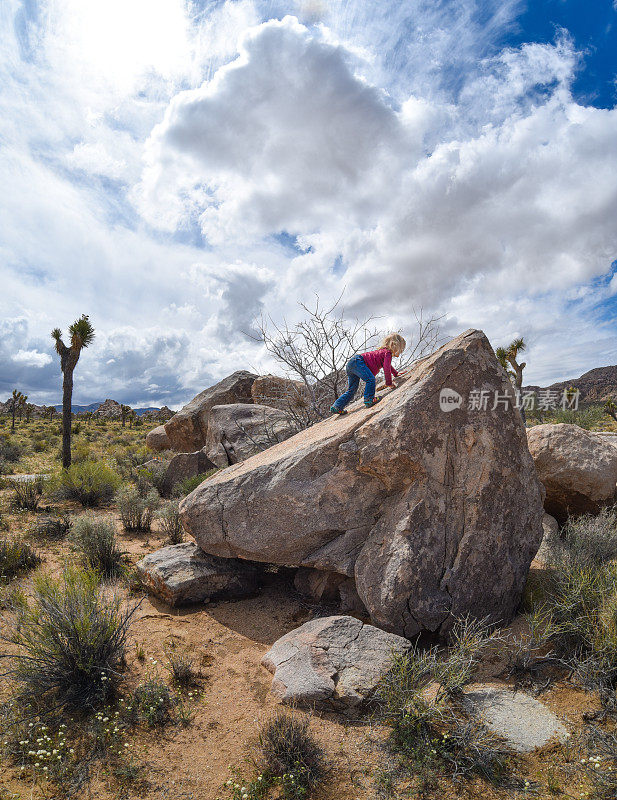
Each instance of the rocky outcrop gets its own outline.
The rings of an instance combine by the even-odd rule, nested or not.
[[[163,425],[161,425],[148,432],[146,436],[146,444],[148,448],[154,451],[161,451],[170,449],[170,443],[167,434]]]
[[[454,616],[469,613],[505,624],[518,607],[528,569],[542,538],[542,489],[529,453],[521,414],[511,406],[472,410],[466,402],[473,391],[512,393],[511,385],[482,331],[467,331],[415,365],[406,381],[370,410],[356,402],[347,416],[330,418],[259,454],[219,472],[183,500],[180,507],[184,526],[206,552],[222,557],[237,557],[295,567],[311,567],[353,578],[360,597],[376,625],[411,638],[422,630],[446,634]],[[456,403],[444,404],[448,411],[440,411],[440,396],[460,398]]]
[[[167,467],[162,483],[161,489],[164,496],[170,496],[175,485],[185,480],[207,472],[216,467],[202,450],[191,453],[179,453],[172,458]]]
[[[140,415],[142,420],[145,422],[154,422],[156,421],[164,423],[173,417],[174,412],[166,406],[159,409],[150,409],[144,412]]]
[[[275,697],[288,704],[339,710],[352,710],[370,700],[380,680],[389,668],[393,653],[403,654],[409,650],[410,644],[406,639],[386,632],[348,616],[335,616],[312,620],[280,638],[260,662],[274,675],[271,690]]]
[[[121,418],[121,404],[111,399],[106,399],[93,413],[94,416],[98,418],[117,419]]]
[[[592,433],[574,425],[560,423],[538,425],[528,429],[527,434],[528,444],[538,475],[546,490],[544,509],[562,524],[571,515],[599,512],[603,505],[613,502],[616,497],[617,469],[617,448]]]
[[[560,394],[571,387],[578,388],[580,393],[580,401],[591,403],[600,403],[612,398],[617,399],[617,366],[607,366],[592,369],[579,377],[553,384],[547,388]],[[543,389],[538,386],[523,387],[523,391],[534,391],[538,392]]]
[[[137,563],[136,567],[145,585],[157,596],[171,606],[176,606],[224,598],[239,598],[255,592],[257,588],[259,571],[255,566],[244,562],[218,558],[206,555],[193,543],[184,543],[165,547],[148,555]]]
[[[257,376],[245,371],[237,371],[213,386],[201,392],[171,418],[164,426],[172,449],[181,452],[193,452],[205,446],[207,434],[210,410],[215,406],[233,403],[252,403],[251,390],[253,383]]]
[[[211,461],[217,466],[222,468],[239,462],[279,442],[287,439],[298,431],[288,413],[265,405],[233,403],[228,405],[214,406],[210,411],[207,436],[204,450]]]

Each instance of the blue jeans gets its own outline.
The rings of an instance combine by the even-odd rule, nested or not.
[[[364,402],[371,402],[375,395],[376,381],[375,377],[369,369],[361,355],[358,355],[351,358],[346,365],[346,371],[348,379],[348,389],[335,401],[334,405],[337,409],[341,410],[353,400],[359,385],[360,380],[365,381]]]

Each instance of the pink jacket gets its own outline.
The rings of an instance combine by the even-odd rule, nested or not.
[[[378,350],[363,353],[362,357],[372,374],[376,376],[379,371],[383,368],[386,386],[392,386],[392,375],[397,377],[398,373],[391,364],[392,354],[388,348],[382,348]]]

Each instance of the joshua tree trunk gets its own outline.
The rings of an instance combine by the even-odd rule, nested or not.
[[[12,418],[12,422],[11,429],[14,432],[15,428],[16,404],[14,400],[11,407]]]
[[[67,364],[63,371],[63,399],[62,422],[62,464],[65,469],[71,466],[71,434],[72,412],[73,368],[69,368]]]

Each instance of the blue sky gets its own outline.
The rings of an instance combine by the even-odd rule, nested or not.
[[[617,225],[617,8],[613,0],[524,2],[520,0],[384,0],[380,4],[349,0],[187,2],[170,0],[6,0],[0,6],[0,248],[0,399],[18,387],[36,402],[58,402],[60,375],[49,332],[88,312],[98,332],[94,345],[82,356],[76,375],[74,402],[87,403],[109,397],[136,405],[179,404],[235,369],[276,370],[265,354],[246,334],[259,314],[298,319],[298,301],[342,297],[349,316],[378,315],[380,327],[413,334],[413,308],[442,315],[444,337],[473,326],[483,328],[496,347],[521,334],[529,342],[527,381],[540,384],[573,377],[593,367],[617,363]]]

